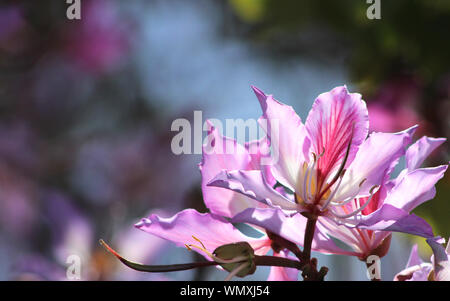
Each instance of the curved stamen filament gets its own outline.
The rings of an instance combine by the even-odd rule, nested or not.
[[[303,181],[302,192],[302,197],[304,202],[307,203],[308,203],[307,196],[307,189],[306,185],[307,179],[309,175],[310,169],[309,162],[308,165],[306,167],[305,173]]]
[[[359,208],[348,214],[342,215],[338,214],[334,212],[331,212],[335,217],[344,219],[350,217],[351,217],[359,213],[365,209],[368,206],[372,199],[375,193],[374,192],[375,189],[379,187],[378,185],[374,186],[370,189],[370,196],[368,200],[361,206],[359,206]],[[342,203],[341,205],[343,205]]]
[[[337,202],[333,202],[332,200],[331,204],[335,206],[343,206],[350,202],[354,200],[359,193],[361,189],[360,187],[357,192],[354,195],[354,196],[348,198],[343,200],[344,201]]]
[[[231,272],[230,273],[224,280],[224,281],[228,281],[230,280],[246,267],[248,266],[248,263],[244,263],[240,265]]]
[[[308,184],[307,197],[310,197],[311,201],[313,198],[312,180],[313,178],[315,169],[317,161],[317,158],[315,154],[316,153],[312,153],[313,157],[313,164],[311,169],[309,173],[309,180]]]
[[[197,241],[201,244],[201,247],[196,245],[190,244],[185,244],[185,247],[190,251],[194,248],[195,248],[204,252],[205,253],[212,259],[216,262],[222,264],[236,263],[244,261],[248,259],[247,257],[243,256],[237,257],[229,260],[220,258],[209,252],[201,241],[201,240],[197,238],[194,236],[192,236],[193,239]]]
[[[331,202],[331,204],[337,206],[341,206],[345,205],[356,198],[356,197],[359,193],[361,189],[362,185],[367,179],[365,178],[360,182],[358,191],[355,193],[353,197],[350,197],[344,200],[345,201],[335,202]],[[372,187],[373,188],[377,186]]]
[[[344,173],[342,173],[342,175],[339,179],[337,183],[335,188],[329,196],[322,207],[321,210],[325,210],[328,207],[335,195],[338,190],[343,178]]]

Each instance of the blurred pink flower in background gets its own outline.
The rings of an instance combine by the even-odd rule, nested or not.
[[[400,78],[385,83],[379,90],[375,97],[369,100],[368,105],[370,124],[370,132],[374,131],[379,132],[395,132],[412,126],[416,124],[420,124],[419,135],[427,131],[429,126],[417,112],[417,106],[420,100],[420,95],[421,89],[420,85],[416,80],[409,78]]]
[[[82,9],[81,20],[73,22],[70,26],[67,31],[63,31],[66,42],[64,46],[69,59],[73,61],[82,68],[85,72],[97,74],[110,71],[120,63],[129,50],[130,42],[130,31],[129,24],[121,19],[114,2],[101,0],[83,2]]]

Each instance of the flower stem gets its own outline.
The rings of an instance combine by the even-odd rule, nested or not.
[[[217,265],[220,263],[214,261],[210,261],[187,263],[183,264],[163,265],[145,265],[129,261],[120,255],[118,253],[102,240],[100,240],[100,244],[104,247],[125,265],[132,269],[139,271],[146,272],[154,273],[167,272],[172,272]],[[257,254],[254,258],[256,266],[275,266],[284,267],[295,268],[302,271],[305,265],[301,261],[293,260],[287,258],[275,256],[257,256]],[[241,262],[245,264],[245,260]]]
[[[258,266],[275,266],[282,267],[295,268],[299,270],[303,270],[303,264],[299,261],[277,256],[255,256],[255,264]]]
[[[304,241],[303,256],[303,260],[309,263],[311,255],[311,250],[313,238],[314,236],[317,219],[317,217],[313,216],[309,217],[308,216],[305,232]]]
[[[164,265],[145,265],[138,263],[133,262],[126,259],[120,255],[118,253],[102,240],[100,240],[100,244],[104,247],[111,253],[120,261],[125,265],[130,268],[138,271],[154,273],[169,272],[181,271],[186,270],[203,267],[218,265],[219,263],[212,261],[195,262],[182,264]]]

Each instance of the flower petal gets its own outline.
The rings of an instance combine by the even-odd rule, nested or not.
[[[439,146],[446,141],[446,138],[433,138],[424,136],[412,145],[408,149],[406,153],[406,163],[408,171],[411,171],[420,167],[424,160]]]
[[[281,103],[274,99],[271,95],[267,95],[256,87],[252,86],[262,108],[263,114],[259,121],[260,125],[266,132],[271,144],[273,161],[272,172],[276,180],[292,190],[296,189],[297,177],[299,169],[309,154],[310,143],[304,126],[300,118],[295,112],[292,107]]]
[[[261,155],[257,148],[259,145],[252,144],[254,155],[250,155],[247,148],[241,145],[231,138],[223,137],[218,130],[209,124],[210,128],[208,136],[208,142],[203,146],[202,161],[199,166],[202,176],[202,188],[204,203],[209,208],[212,213],[227,217],[232,217],[237,213],[247,208],[261,206],[258,202],[245,196],[226,189],[209,186],[207,185],[220,171],[224,170],[248,169],[260,163],[254,160],[260,160]]]
[[[409,267],[422,264],[423,262],[418,253],[418,246],[419,245],[415,244],[412,249],[407,263],[406,268],[410,268]]]
[[[261,170],[264,174],[266,180],[269,185],[274,186],[277,182],[273,176],[271,172],[271,165],[270,143],[267,137],[263,137],[262,139],[258,140],[252,141],[245,143],[245,147],[247,150],[251,158],[250,166],[249,166],[248,170]],[[229,170],[235,170],[243,168],[234,167],[236,168],[226,168]]]
[[[386,204],[390,204],[407,212],[409,212],[424,202],[434,198],[436,191],[434,185],[443,177],[448,165],[443,165],[432,168],[425,168],[417,169],[405,175],[394,187],[387,196],[384,202]]]
[[[355,155],[360,144],[364,141],[367,136],[369,124],[367,107],[360,94],[356,93],[348,93],[346,86],[339,86],[330,91],[319,95],[315,101],[306,121],[305,125],[311,141],[313,150],[316,154],[320,154],[324,152],[322,157],[318,161],[319,178],[324,179],[334,168],[338,166],[344,157],[350,141],[351,145],[349,156],[347,162],[351,162]]]
[[[429,244],[433,251],[434,271],[434,279],[437,281],[450,281],[450,255],[448,251],[441,244],[437,242],[435,238],[430,238],[432,239],[427,239],[427,243]],[[448,250],[448,245],[447,248]]]
[[[248,223],[252,225],[259,226],[284,238],[299,245],[303,245],[304,241],[304,236],[307,219],[300,214],[296,214],[288,218],[281,210],[273,208],[256,208],[254,209],[248,209],[240,213],[233,218],[231,222],[244,223]],[[333,241],[325,232],[325,228],[318,223],[315,233],[312,245],[312,250],[329,254],[355,255],[358,253],[354,252],[346,251],[338,247]]]
[[[422,264],[409,267],[396,274],[394,278],[394,281],[426,281],[428,280],[428,276],[433,269],[432,265],[429,263],[422,263]]]
[[[369,215],[365,216],[360,215],[355,221],[354,226],[358,228],[373,230],[377,230],[397,232],[407,233],[420,236],[427,238],[431,238],[434,237],[433,231],[430,225],[423,219],[413,214],[410,214],[406,211],[388,204],[384,204],[376,211]],[[351,222],[348,219],[347,222]]]
[[[275,266],[272,266],[267,281],[296,281],[298,280],[299,270],[298,270],[294,268],[287,268]],[[274,253],[274,256],[276,256],[293,259],[289,256],[283,251],[279,252],[281,253]]]
[[[358,195],[368,195],[371,188],[376,185],[381,185],[387,174],[393,167],[400,157],[404,155],[406,146],[410,143],[411,139],[416,127],[411,128],[398,133],[372,133],[367,140],[362,143],[353,161],[345,174],[339,189],[334,199],[341,200]]]
[[[254,170],[247,171],[243,170],[235,170],[233,171],[223,171],[208,183],[208,186],[221,187],[226,188],[244,195],[267,205],[279,207],[286,210],[300,210],[299,205],[292,202],[286,198],[266,183],[262,171]]]
[[[190,244],[199,245],[199,242],[192,237],[193,235],[201,241],[209,252],[213,252],[219,246],[235,242],[246,241],[255,249],[259,249],[265,247],[268,242],[268,237],[258,238],[254,238],[248,237],[243,234],[230,223],[223,218],[209,213],[202,214],[192,209],[186,209],[169,218],[163,218],[153,214],[147,218],[143,218],[135,227],[146,232],[173,242],[178,246],[185,246],[185,244]],[[204,255],[207,259],[211,259],[205,253],[196,249],[192,249]]]

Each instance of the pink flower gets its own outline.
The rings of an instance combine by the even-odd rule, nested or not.
[[[262,159],[270,156],[268,149],[269,145],[266,139],[255,141],[240,145],[233,139],[222,136],[210,123],[209,140],[203,147],[203,159],[199,166],[202,174],[202,188],[205,205],[210,209],[211,214],[201,214],[191,209],[184,210],[171,218],[164,218],[154,215],[142,220],[136,227],[149,233],[174,242],[181,247],[187,244],[199,244],[197,239],[201,241],[209,252],[222,245],[246,240],[254,249],[256,255],[266,255],[272,248],[275,256],[288,257],[290,252],[277,246],[270,237],[269,233],[261,232],[261,228],[254,228],[261,235],[257,239],[244,235],[223,217],[231,218],[248,209],[255,208],[268,209],[270,207],[242,194],[221,188],[211,187],[206,184],[223,169],[239,169],[253,171],[260,171],[271,186],[275,185],[275,180],[272,175],[269,166],[262,164]],[[301,215],[296,215],[289,219],[280,213],[279,220],[284,222],[282,232],[277,231],[283,238],[296,244],[302,244],[307,220]],[[312,250],[328,253],[354,255],[353,253],[340,249],[323,231],[324,227],[318,227],[315,233]],[[267,280],[298,280],[298,270],[273,266]],[[209,254],[193,248],[209,259]],[[252,225],[258,225],[257,221]]]
[[[279,214],[275,214],[272,210],[279,210],[284,215],[294,215],[299,212],[305,215],[322,217],[339,224],[372,230],[399,231],[423,236],[429,238],[434,236],[430,227],[425,221],[409,212],[417,205],[434,197],[434,184],[444,175],[447,165],[429,169],[407,170],[398,181],[390,182],[393,186],[382,205],[377,208],[376,194],[400,158],[405,155],[406,149],[416,128],[412,127],[399,133],[373,133],[366,139],[368,131],[368,112],[360,94],[348,92],[344,85],[322,94],[317,98],[304,125],[291,106],[284,105],[255,87],[253,88],[263,110],[263,115],[260,119],[261,126],[265,127],[269,140],[277,154],[271,167],[273,178],[294,194],[281,193],[268,182],[263,172],[259,170],[223,170],[209,182],[208,186],[225,188],[242,194],[266,205],[271,208],[248,208],[235,217],[233,221],[249,222],[261,226],[282,236],[280,232],[282,225]],[[418,143],[410,152],[414,155],[406,156],[409,161],[420,160],[413,154],[421,154],[425,152]],[[366,208],[373,208],[369,215]]]
[[[375,193],[369,205],[361,212],[364,216],[368,216],[375,212],[387,212],[387,208],[395,207],[404,210],[401,214],[407,217],[406,212],[408,213],[424,202],[434,197],[435,191],[433,185],[443,174],[443,169],[437,168],[419,168],[426,157],[435,149],[446,140],[442,138],[435,138],[423,137],[410,147],[409,147],[406,153],[406,168],[396,179],[390,180],[389,175],[390,169],[386,174],[385,179],[381,185],[380,189]],[[344,242],[359,254],[358,257],[364,260],[370,255],[377,255],[381,257],[385,255],[389,248],[391,231],[369,230],[375,227],[366,228],[361,224],[359,228],[350,228],[329,219],[319,217],[319,223],[325,227],[330,235]],[[354,211],[356,207],[361,206],[368,201],[367,197],[354,200],[345,205],[346,211]],[[425,225],[423,226],[431,236],[433,232],[429,226]],[[381,229],[385,230],[382,225]]]
[[[400,272],[394,277],[394,281],[425,281],[429,280],[442,281],[450,281],[450,242],[445,249],[436,239],[426,239],[433,251],[433,255],[431,259],[431,263],[425,262],[418,256],[417,245],[413,246],[406,268]]]
[[[199,166],[202,174],[202,183],[203,195],[206,206],[210,209],[211,213],[202,214],[192,209],[185,210],[170,218],[162,218],[157,215],[152,215],[148,218],[142,219],[140,223],[136,224],[137,228],[175,243],[180,246],[202,244],[202,250],[193,247],[192,250],[197,251],[211,261],[210,254],[217,248],[226,244],[247,241],[254,250],[256,255],[265,255],[271,250],[272,241],[267,234],[255,229],[260,234],[260,238],[253,238],[242,233],[223,217],[231,217],[245,209],[257,207],[266,207],[265,205],[235,192],[207,186],[208,181],[223,168],[264,169],[261,164],[261,157],[266,153],[267,141],[263,140],[251,142],[243,146],[232,139],[224,137],[210,123],[209,139],[208,144],[203,146],[203,160]],[[272,267],[268,280],[298,280],[298,270],[289,268]],[[276,249],[274,253],[275,256],[288,257],[288,253],[283,250]],[[234,150],[232,154],[227,154],[226,148]],[[270,171],[266,170],[267,179],[271,178]]]
[[[404,270],[395,275],[394,281],[428,281],[428,276],[433,269],[432,263],[425,263],[420,257],[418,253],[418,248],[415,244],[412,249],[406,266]]]
[[[281,103],[253,87],[263,109],[260,125],[266,130],[267,138],[241,145],[234,140],[223,136],[210,125],[209,140],[203,148],[203,159],[200,165],[204,202],[211,212],[203,214],[191,209],[185,210],[170,218],[162,218],[156,215],[141,220],[136,227],[142,230],[197,251],[210,260],[216,260],[212,251],[223,245],[239,242],[248,242],[257,255],[264,255],[272,249],[275,256],[289,257],[289,250],[301,259],[309,258],[309,249],[325,253],[352,255],[364,258],[371,254],[382,255],[389,248],[390,231],[399,231],[434,238],[433,229],[423,220],[409,212],[417,206],[435,196],[434,185],[443,175],[448,165],[431,168],[419,168],[427,156],[446,139],[424,137],[406,150],[412,139],[416,126],[398,133],[373,133],[368,137],[368,112],[360,94],[348,93],[346,87],[338,87],[329,92],[321,94],[316,100],[304,125],[292,108]],[[273,266],[269,280],[290,280],[298,278],[298,271]],[[224,217],[231,218],[232,223],[245,223],[261,233],[258,238],[246,236]],[[406,156],[407,167],[396,179],[390,180],[390,174],[402,156]],[[339,248],[330,237],[335,237],[350,245],[353,250],[347,251]],[[295,247],[304,243],[309,244],[306,256],[297,254]],[[313,232],[308,231],[312,219],[318,221]]]
[[[101,0],[85,2],[82,7],[82,18],[69,30],[66,38],[67,40],[66,51],[73,61],[78,64],[81,68],[88,72],[96,74],[109,71],[120,64],[129,49],[130,40],[130,34],[128,26],[119,16],[116,7],[107,1]]]
[[[411,125],[420,123],[422,131],[428,127],[416,111],[417,104],[420,99],[420,95],[421,87],[417,80],[410,78],[396,78],[382,85],[374,98],[369,100],[368,104],[370,121],[370,131],[380,131],[384,132],[401,130]]]
[[[450,241],[445,249],[438,239],[427,239],[427,243],[429,244],[433,251],[433,255],[431,260],[433,264],[433,274],[432,279],[438,281],[450,281]]]

